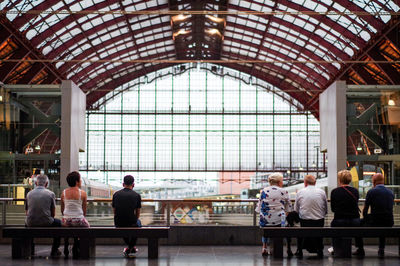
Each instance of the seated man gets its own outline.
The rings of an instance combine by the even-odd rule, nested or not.
[[[55,194],[51,191],[45,188],[48,186],[48,177],[44,175],[37,176],[35,181],[36,187],[31,191],[27,195],[25,208],[27,217],[26,218],[26,226],[33,227],[45,227],[49,226],[54,227],[61,227],[61,222],[59,219],[55,219]],[[62,254],[58,249],[60,245],[60,238],[54,238],[52,247],[51,252],[51,256],[58,256]],[[34,247],[32,241],[32,252]]]
[[[113,209],[114,213],[114,222],[116,227],[136,227],[140,226],[138,222],[140,215],[141,201],[141,197],[139,194],[132,190],[134,186],[134,176],[128,175],[124,177],[123,189],[118,191],[113,195],[112,204]],[[128,246],[128,247],[123,250],[124,256],[129,257],[134,256],[137,251],[136,246],[135,248],[137,237],[127,237],[123,239]]]
[[[300,225],[303,227],[324,227],[324,218],[327,213],[327,200],[325,192],[321,189],[315,187],[316,181],[315,177],[311,175],[305,175],[304,182],[305,188],[301,189],[296,195],[295,206],[294,208],[296,212],[298,212],[300,220]],[[307,243],[304,247],[310,252],[316,252],[319,258],[323,258],[323,238],[318,238],[314,239],[310,238],[311,239],[306,239]],[[298,238],[298,250],[295,255],[299,258],[303,257],[302,249],[303,249],[304,239]]]
[[[363,216],[365,220],[368,215],[368,211],[371,206],[371,213],[370,218],[366,222],[366,226],[387,227],[392,227],[394,223],[393,213],[394,197],[393,192],[384,186],[384,176],[379,173],[372,176],[373,188],[368,191],[366,196],[365,203],[363,211]],[[384,257],[385,241],[385,237],[379,237],[379,245],[378,256],[382,258]]]

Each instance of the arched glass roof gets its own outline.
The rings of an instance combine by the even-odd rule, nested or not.
[[[400,56],[399,41],[399,21],[396,17],[399,7],[398,1],[376,0],[329,1],[295,0],[291,1],[239,0],[189,1],[185,0],[113,1],[88,0],[84,1],[71,0],[21,1],[1,1],[0,8],[4,11],[1,15],[0,59],[10,61],[0,61],[0,80],[4,83],[56,83],[63,79],[72,79],[87,95],[87,103],[89,108],[108,92],[139,77],[178,63],[178,60],[209,61],[235,69],[265,81],[286,92],[309,110],[318,111],[318,95],[336,79],[346,79],[348,83],[361,84],[400,84],[399,65],[383,62],[398,60]],[[203,10],[209,13],[194,13]]]

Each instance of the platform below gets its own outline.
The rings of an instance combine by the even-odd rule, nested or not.
[[[50,245],[36,245],[36,254],[34,258],[30,260],[11,260],[11,245],[0,245],[0,260],[2,266],[15,265],[21,266],[26,265],[101,265],[113,266],[126,265],[144,266],[148,265],[155,266],[174,266],[199,265],[216,266],[227,265],[231,266],[236,265],[333,265],[337,266],[344,265],[399,265],[400,257],[399,259],[397,246],[387,246],[385,252],[385,258],[380,260],[377,256],[377,246],[365,246],[366,256],[364,259],[340,259],[334,258],[329,255],[327,250],[328,246],[325,246],[324,255],[324,259],[318,259],[312,254],[304,253],[304,258],[300,260],[295,257],[291,258],[277,259],[270,257],[262,257],[260,253],[261,249],[259,246],[161,246],[160,249],[159,259],[148,260],[147,255],[147,246],[138,246],[139,250],[136,259],[127,259],[122,257],[122,252],[123,246],[113,245],[99,245],[96,247],[97,255],[96,259],[86,260],[73,260],[72,258],[66,259],[62,257],[55,259],[46,257],[50,254]],[[292,250],[295,251],[294,245]]]

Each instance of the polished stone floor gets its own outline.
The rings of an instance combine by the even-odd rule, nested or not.
[[[325,255],[323,259],[318,259],[314,256],[310,256],[305,252],[303,260],[299,260],[295,257],[290,259],[285,258],[281,260],[269,257],[263,258],[260,254],[260,248],[257,246],[160,246],[160,255],[158,260],[147,260],[147,246],[139,246],[139,251],[136,259],[126,259],[122,257],[122,246],[97,246],[97,257],[90,260],[74,260],[70,258],[66,260],[62,257],[57,259],[52,259],[47,257],[50,251],[50,246],[44,245],[36,245],[36,256],[30,260],[11,260],[11,247],[8,245],[0,245],[0,266],[15,265],[91,265],[117,266],[121,265],[154,266],[170,266],[203,265],[230,266],[239,265],[243,266],[252,265],[320,265],[333,265],[337,266],[344,265],[400,265],[400,260],[397,250],[397,246],[387,246],[386,251],[386,255],[384,259],[377,259],[376,246],[366,246],[366,257],[363,259],[352,258],[352,259],[335,259],[329,256],[327,250],[327,246],[325,249]]]

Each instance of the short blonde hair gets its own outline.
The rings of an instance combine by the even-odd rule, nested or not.
[[[349,184],[352,180],[352,176],[350,171],[346,170],[342,170],[338,172],[338,179],[341,184],[345,184],[345,185]]]
[[[278,185],[279,183],[279,182],[283,181],[283,175],[280,173],[273,173],[268,176],[268,181],[270,185]]]

